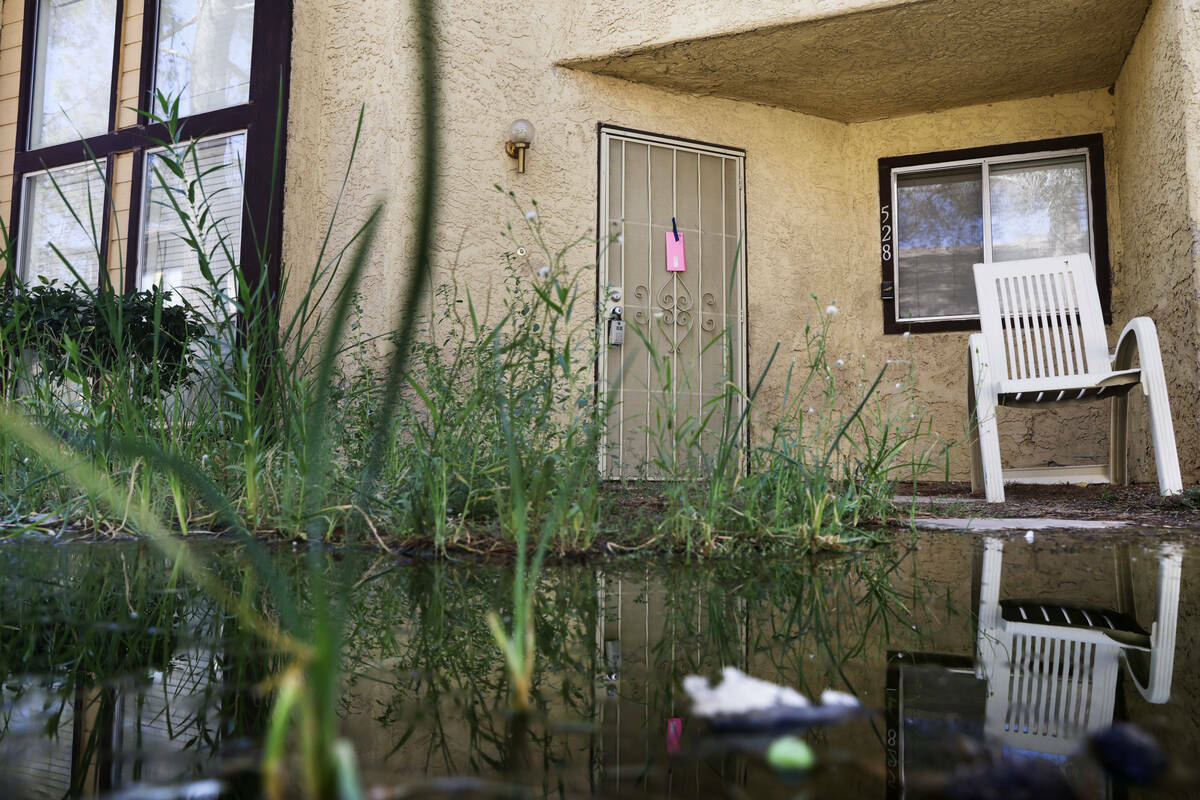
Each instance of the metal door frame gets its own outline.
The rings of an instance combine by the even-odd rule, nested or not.
[[[739,245],[740,259],[737,265],[735,278],[740,302],[736,310],[737,320],[736,332],[741,337],[742,363],[737,375],[733,376],[744,397],[748,393],[750,352],[748,334],[748,253],[746,219],[746,150],[739,148],[719,145],[681,137],[674,137],[600,122],[598,129],[597,189],[598,193],[597,215],[596,284],[596,329],[598,352],[595,371],[597,401],[608,380],[607,358],[603,357],[607,346],[604,319],[607,296],[604,288],[609,285],[607,258],[602,257],[607,240],[609,188],[608,184],[609,142],[613,138],[649,145],[656,145],[684,151],[735,159],[739,202],[735,202],[741,238]],[[599,471],[603,479],[607,468],[607,436],[601,442],[598,464]],[[749,443],[750,421],[747,417],[741,435],[745,442]]]

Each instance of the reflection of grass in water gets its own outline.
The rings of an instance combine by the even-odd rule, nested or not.
[[[685,712],[686,704],[678,688],[685,673],[713,674],[723,663],[749,667],[752,673],[816,696],[827,686],[852,689],[857,665],[840,678],[842,667],[878,661],[893,634],[909,632],[905,612],[926,600],[922,595],[900,596],[896,576],[906,562],[883,550],[864,557],[796,561],[764,559],[645,565],[618,562],[599,572],[585,565],[555,565],[543,570],[536,583],[536,664],[525,736],[518,739],[506,713],[509,679],[484,617],[491,608],[510,613],[512,574],[499,566],[438,564],[403,565],[357,552],[283,553],[267,554],[268,567],[295,601],[293,613],[301,619],[316,617],[314,593],[319,582],[341,599],[336,620],[346,681],[336,686],[334,727],[367,714],[406,764],[423,765],[428,774],[502,774],[522,763],[518,749],[525,747],[530,760],[511,777],[524,785],[578,758],[581,737],[600,734],[571,723],[593,720],[603,699],[607,666],[597,649],[602,599],[611,615],[616,583],[622,582],[626,664],[617,684],[625,703],[640,688],[648,719],[657,721]],[[196,735],[195,747],[212,759],[239,736],[263,737],[268,708],[255,700],[260,690],[278,685],[292,660],[264,650],[253,631],[228,623],[222,609],[193,588],[172,592],[170,563],[143,548],[126,550],[125,565],[113,551],[38,549],[49,556],[5,567],[2,579],[15,589],[46,574],[74,573],[67,590],[21,591],[11,596],[24,606],[3,606],[0,626],[12,620],[14,609],[29,617],[53,603],[67,619],[90,620],[62,639],[55,661],[76,651],[113,652],[101,645],[110,621],[126,622],[130,606],[143,611],[130,626],[170,628],[172,614],[185,629],[154,653],[153,669],[189,647],[212,653],[212,667],[202,660],[177,666],[197,673],[196,681],[211,681],[208,700],[177,732],[176,742]],[[240,586],[240,601],[270,613],[277,593],[229,549],[198,548],[224,585]],[[212,710],[219,708],[221,720],[237,715],[238,727],[214,727]],[[364,765],[371,775],[388,774],[388,761]],[[647,623],[654,633],[643,656],[637,652]],[[114,655],[113,668],[124,669],[131,660]],[[80,660],[78,670],[97,669]]]
[[[71,792],[87,792],[105,788],[97,782],[113,774],[137,779],[143,767],[151,774],[164,775],[161,766],[145,759],[156,754],[145,743],[167,734],[194,771],[215,761],[225,742],[262,735],[259,681],[272,670],[273,656],[255,643],[255,635],[232,624],[225,614],[179,574],[170,561],[145,545],[52,547],[23,543],[19,557],[6,558],[0,572],[5,591],[0,596],[0,686],[4,686],[4,714],[0,737],[10,750],[29,744],[29,733],[11,729],[10,709],[32,710],[28,703],[42,697],[38,715],[43,735],[69,753]],[[235,581],[244,572],[227,563],[215,563],[226,581]],[[186,768],[166,766],[184,776]]]
[[[162,668],[175,645],[173,618],[187,605],[174,589],[175,581],[168,562],[139,548],[120,552],[118,567],[109,566],[107,556],[98,560],[94,554],[80,549],[68,551],[62,557],[22,546],[22,557],[8,559],[4,571],[5,590],[0,599],[0,683],[10,676],[68,670],[84,674],[97,683],[144,668]]]
[[[600,573],[575,567],[548,567],[538,584],[537,663],[528,725],[537,733],[536,746],[552,762],[569,746],[569,725],[555,732],[550,720],[595,720],[605,686],[617,686],[624,703],[638,696],[636,717],[657,723],[686,713],[687,702],[678,689],[684,675],[696,672],[713,676],[724,663],[749,668],[754,675],[797,688],[815,699],[826,688],[856,691],[856,675],[864,664],[883,670],[885,649],[899,637],[914,638],[908,618],[911,609],[926,601],[921,582],[902,575],[907,557],[879,551],[873,555],[801,562],[778,560],[728,561],[648,567],[618,563]],[[437,566],[419,577],[401,579],[402,590],[379,594],[375,611],[379,616],[432,623],[411,627],[378,657],[388,668],[376,678],[391,683],[383,720],[403,726],[405,746],[424,752],[427,769],[453,774],[465,770],[503,771],[513,747],[505,717],[495,712],[506,693],[504,674],[475,614],[507,592],[494,570]],[[613,685],[601,677],[610,669],[598,642],[602,598],[612,615],[618,582],[623,600],[620,611],[625,663]],[[463,621],[451,632],[438,627],[448,614]],[[469,761],[455,760],[454,751],[469,741]],[[658,631],[639,655],[644,630]]]
[[[495,607],[505,615],[511,614],[511,575],[499,568],[440,565],[419,566],[391,574],[385,590],[382,586],[362,597],[364,606],[352,612],[351,629],[368,630],[387,620],[404,620],[397,635],[357,637],[348,647],[363,676],[354,683],[373,695],[369,687],[381,683],[388,689],[379,720],[400,729],[392,738],[400,746],[422,753],[427,770],[449,774],[508,769],[525,742],[515,736],[511,717],[503,712],[511,689],[509,673],[484,617]],[[552,718],[586,719],[590,716],[591,682],[594,671],[592,645],[596,598],[592,571],[578,566],[544,571],[535,587],[540,600],[535,609],[535,646],[538,668],[530,680],[527,731],[537,748],[557,759],[568,759],[565,737],[555,735],[548,721]],[[465,747],[466,761],[454,756]]]
[[[841,666],[872,652],[882,653],[897,624],[904,627],[914,599],[903,596],[892,583],[892,578],[907,557],[884,553],[796,562],[774,560],[724,563],[678,573],[668,570],[654,578],[661,583],[663,627],[671,632],[669,649],[658,648],[654,656],[673,676],[670,684],[676,687],[687,673],[714,674],[723,665],[767,667],[780,680],[814,697],[830,686],[853,692],[855,688],[841,670]],[[813,669],[827,670],[822,683],[811,682]],[[821,652],[821,662],[809,661],[806,654]],[[696,659],[701,652],[708,663]],[[922,591],[918,582],[912,591]]]

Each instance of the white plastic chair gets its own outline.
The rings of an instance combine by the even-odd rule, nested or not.
[[[1113,717],[1119,661],[1124,661],[1139,692],[1151,703],[1166,703],[1172,682],[1183,548],[1177,544],[1166,544],[1160,551],[1155,619],[1148,634],[1132,618],[1132,584],[1127,553],[1118,564],[1119,611],[1073,607],[1035,601],[1002,601],[999,596],[1004,542],[995,537],[985,540],[977,642],[980,677],[987,680],[985,735],[1011,746],[1043,753],[1067,754],[1075,750],[1085,736],[1110,726]]]
[[[1133,318],[1121,333],[1114,355],[1109,353],[1093,268],[1087,254],[973,265],[982,331],[969,337],[968,413],[979,434],[972,438],[972,490],[984,489],[988,503],[1004,501],[1004,483],[1128,482],[1127,457],[1127,392],[1139,384],[1147,397],[1160,493],[1166,496],[1183,491],[1175,439],[1155,323],[1148,317]],[[1109,464],[1002,470],[996,415],[997,406],[1040,407],[1046,404],[1101,399],[1113,398]],[[1136,352],[1140,367],[1131,366]]]

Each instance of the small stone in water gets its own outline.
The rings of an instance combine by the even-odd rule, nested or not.
[[[1052,797],[1058,800],[1073,800],[1078,794],[1066,776],[1057,766],[1035,758],[1024,757],[1004,759],[1001,763],[957,771],[951,776],[941,795],[949,800],[1047,800]]]
[[[1124,782],[1137,786],[1149,786],[1155,783],[1165,770],[1167,763],[1166,755],[1154,738],[1137,726],[1127,723],[1117,723],[1091,737],[1091,751],[1110,775]]]
[[[797,771],[811,769],[815,762],[815,755],[807,743],[795,736],[784,736],[772,742],[767,751],[766,758],[769,765],[778,770]]]

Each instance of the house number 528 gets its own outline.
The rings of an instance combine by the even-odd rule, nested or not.
[[[881,251],[882,259],[886,262],[892,261],[892,230],[890,209],[890,205],[882,205],[881,210]]]

